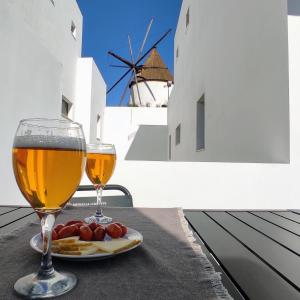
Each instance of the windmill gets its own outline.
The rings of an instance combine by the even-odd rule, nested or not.
[[[122,105],[125,99],[127,92],[131,90],[129,105],[136,106],[154,106],[156,107],[167,106],[170,93],[174,82],[173,77],[166,66],[163,62],[157,50],[157,46],[164,40],[171,31],[171,29],[167,30],[143,55],[143,52],[153,21],[152,17],[148,26],[142,43],[137,56],[136,61],[134,58],[130,36],[128,34],[128,42],[130,57],[130,61],[111,51],[107,53],[124,64],[122,65],[111,65],[112,67],[125,68],[129,69],[107,90],[107,95],[129,74],[129,79],[121,95],[119,105]],[[142,62],[147,56],[147,58],[144,64]]]

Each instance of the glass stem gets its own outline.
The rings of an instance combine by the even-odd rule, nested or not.
[[[41,277],[46,278],[44,277],[49,277],[54,273],[54,269],[52,265],[51,250],[52,236],[52,232],[53,226],[55,222],[55,216],[56,215],[47,213],[42,216],[41,220],[42,232],[43,244],[43,248],[42,259],[40,269],[37,276]]]
[[[103,188],[101,184],[100,184],[96,186],[97,202],[96,218],[97,217],[101,217],[103,216],[102,205],[102,194]]]

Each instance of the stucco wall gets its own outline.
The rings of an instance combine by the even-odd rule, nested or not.
[[[162,160],[166,160],[167,148],[167,132],[166,128],[167,122],[167,108],[133,107],[106,107],[104,114],[103,142],[115,143],[118,159],[119,160]]]
[[[287,2],[284,0],[247,1],[229,0],[224,1],[214,0],[184,0],[177,28],[174,45],[175,69],[175,85],[169,103],[168,118],[169,132],[172,136],[172,159],[184,161],[249,162],[276,163],[289,163],[289,107],[288,82]],[[196,103],[205,93],[205,151],[196,151]],[[175,146],[175,128],[181,123],[181,143]],[[185,17],[188,7],[190,12],[190,23],[187,29],[185,23]],[[178,46],[180,56],[176,59],[176,50]]]
[[[173,87],[172,83],[157,81],[148,81],[144,82],[139,82],[138,87],[140,95],[140,101],[138,95],[137,84],[132,85],[131,90],[131,94],[129,103],[133,103],[138,106],[160,107],[163,105],[167,105]],[[141,104],[140,102],[141,99]]]
[[[39,40],[39,43],[45,47],[62,65],[62,93],[70,102],[74,103],[75,91],[75,83],[77,58],[81,56],[82,30],[82,16],[78,6],[76,0],[68,0],[64,1],[58,0],[54,0],[54,6],[50,0],[14,0],[6,1],[0,2],[0,11],[3,4],[7,5],[16,17],[23,24],[19,28],[19,36],[24,35],[23,28],[24,26],[33,33],[35,37]],[[76,27],[76,40],[71,33],[71,26],[72,20]]]
[[[33,117],[50,117],[59,118],[61,110],[61,89],[62,67],[58,60],[39,42],[39,40],[15,13],[14,9],[7,5],[7,1],[0,1],[0,37],[1,41],[0,70],[0,137],[1,141],[0,154],[0,172],[1,176],[0,185],[1,194],[0,201],[0,205],[9,204],[26,203],[16,184],[12,169],[11,158],[11,150],[14,136],[19,120],[24,118]]]
[[[105,104],[106,94],[106,85],[96,65],[92,58],[79,58],[77,68],[78,69],[76,83],[76,90],[74,119],[83,125],[85,136],[87,143],[95,143],[97,139],[97,116],[99,115],[103,123],[103,117]]]

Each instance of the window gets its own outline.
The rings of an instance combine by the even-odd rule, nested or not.
[[[176,137],[175,141],[176,145],[180,144],[181,134],[181,124],[179,124],[176,129]]]
[[[171,140],[171,135],[169,135],[169,146],[168,150],[169,160],[171,160],[171,145],[172,147]]]
[[[189,25],[190,21],[190,8],[188,8],[186,14],[186,29]]]
[[[69,114],[71,109],[72,103],[69,101],[63,96],[62,100],[61,111],[61,115],[66,118],[69,118]]]
[[[196,125],[196,150],[203,150],[205,147],[205,95],[203,94],[199,100],[197,102],[197,108],[196,110],[197,114],[196,119],[197,124]]]
[[[101,139],[101,115],[98,114],[97,116],[97,120],[96,129],[97,130],[96,135],[96,139],[99,140]]]
[[[72,35],[74,38],[75,40],[76,38],[77,32],[76,27],[74,22],[72,20],[71,27],[71,31]]]

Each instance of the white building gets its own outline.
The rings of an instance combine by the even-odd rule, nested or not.
[[[289,104],[289,87],[288,34],[287,25],[288,19],[287,0],[254,0],[248,1],[228,0],[224,1],[212,0],[183,0],[174,43],[174,69],[175,86],[169,103],[168,114],[169,135],[171,159],[185,161],[289,163],[290,159]],[[289,23],[289,31],[294,29]]]
[[[171,161],[137,161],[123,160],[119,161],[112,181],[125,185],[132,192],[135,205],[156,207],[173,206],[182,206],[186,208],[223,209],[276,209],[299,208],[300,191],[299,186],[300,162],[300,100],[300,3],[296,0],[254,0],[248,1],[228,0],[224,1],[210,0],[183,0],[175,41],[175,62],[174,87],[168,106],[168,122],[171,150]],[[197,106],[198,110],[198,137],[197,134]]]
[[[6,197],[0,198],[0,204],[9,204],[26,203],[17,186],[14,179],[11,162],[11,149],[15,132],[20,119],[32,117],[67,118],[78,121],[83,124],[87,142],[92,142],[101,136],[100,127],[104,110],[106,86],[99,71],[91,58],[81,58],[82,28],[82,15],[75,0],[62,1],[58,0],[2,0],[0,4],[0,94],[0,134],[1,138],[0,159],[1,176],[0,187]]]
[[[133,80],[130,84],[131,95],[129,102],[130,106],[147,107],[167,107],[169,99],[174,83],[173,77],[164,63],[158,52],[157,48],[153,48],[145,62],[142,67],[137,74],[137,82]]]

